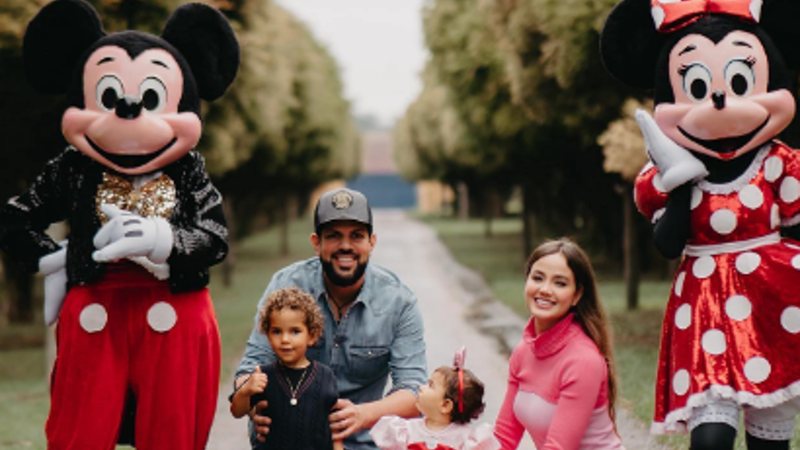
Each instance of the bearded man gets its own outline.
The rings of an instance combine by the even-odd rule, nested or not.
[[[259,302],[257,312],[269,293],[281,288],[297,287],[311,294],[318,302],[325,320],[322,337],[307,352],[308,358],[328,365],[336,375],[340,397],[329,416],[334,441],[343,439],[347,450],[377,450],[367,431],[381,417],[387,415],[413,417],[419,415],[415,406],[417,390],[427,379],[427,372],[422,320],[415,295],[390,271],[368,261],[378,239],[373,232],[373,216],[367,199],[361,192],[342,188],[326,192],[320,198],[314,210],[314,230],[309,240],[317,256],[287,266],[274,274]],[[254,328],[248,340],[245,353],[236,372],[234,390],[243,384],[257,365],[272,364],[275,356],[265,336],[258,330],[258,311]],[[266,400],[254,406],[251,416],[251,442],[254,447],[269,433],[271,418],[255,413],[266,408]],[[385,391],[390,376],[391,388]]]

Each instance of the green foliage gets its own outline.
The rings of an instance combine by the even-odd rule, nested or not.
[[[437,103],[451,106],[457,116],[439,126],[443,142],[453,144],[446,156],[460,168],[454,175],[462,180],[478,182],[491,179],[495,183],[507,180],[503,169],[507,166],[509,152],[516,145],[525,124],[522,113],[510,100],[511,95],[507,85],[503,62],[493,39],[492,32],[476,2],[468,0],[439,0],[428,4],[423,12],[425,37],[432,56],[425,82],[432,87]],[[460,126],[447,126],[460,121]],[[439,121],[444,122],[448,118],[442,117]],[[439,89],[436,85],[442,85],[445,89]],[[438,114],[429,110],[426,114]]]
[[[270,215],[287,203],[287,197],[301,198],[320,183],[335,178],[352,176],[359,168],[360,154],[358,135],[350,113],[350,105],[343,97],[343,89],[336,64],[325,49],[316,42],[306,27],[273,2],[260,0],[242,0],[231,14],[241,44],[242,62],[237,79],[223,98],[209,106],[206,121],[205,135],[200,147],[208,161],[209,169],[225,195],[232,199],[239,226],[239,234],[247,232],[249,222],[261,211]]]
[[[509,71],[509,79],[515,102],[524,108],[531,120],[537,123],[547,122],[555,115],[566,126],[583,133],[588,140],[594,141],[591,131],[602,127],[618,115],[619,107],[625,96],[620,93],[625,89],[607,74],[600,60],[599,51],[599,34],[606,16],[617,0],[505,0],[499,1],[483,0],[482,4],[487,11]]]

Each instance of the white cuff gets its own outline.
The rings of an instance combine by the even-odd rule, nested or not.
[[[166,262],[171,253],[174,240],[171,226],[168,221],[160,217],[151,218],[154,222],[156,229],[155,241],[153,250],[148,254],[148,258],[155,264],[161,264]]]

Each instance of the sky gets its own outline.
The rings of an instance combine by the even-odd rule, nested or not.
[[[374,115],[383,126],[390,126],[405,113],[407,107],[421,91],[420,75],[427,56],[422,33],[421,10],[424,0],[274,0],[280,5],[290,11],[310,28],[315,38],[327,48],[339,64],[346,96],[355,115]]]

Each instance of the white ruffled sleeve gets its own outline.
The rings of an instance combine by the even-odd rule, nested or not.
[[[501,449],[501,445],[494,436],[493,431],[493,425],[486,423],[480,423],[473,427],[464,445],[463,450],[497,450]]]
[[[377,447],[383,450],[406,450],[409,436],[408,421],[397,416],[384,416],[373,426],[369,432]]]

